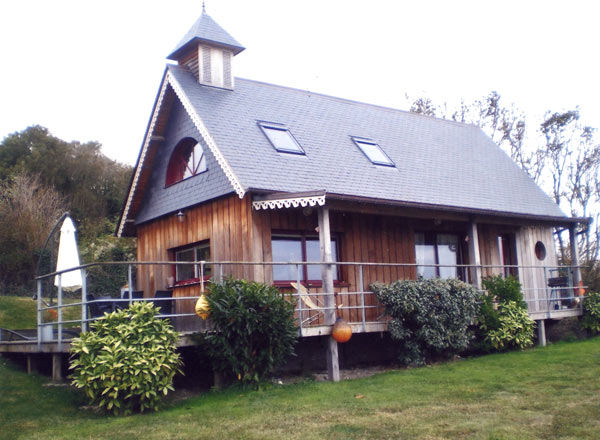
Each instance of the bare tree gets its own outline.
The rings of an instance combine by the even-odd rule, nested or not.
[[[0,246],[3,250],[0,254],[0,287],[7,288],[7,284],[24,286],[29,285],[33,277],[39,251],[53,226],[64,210],[64,200],[55,190],[40,183],[39,177],[19,173],[0,185]]]

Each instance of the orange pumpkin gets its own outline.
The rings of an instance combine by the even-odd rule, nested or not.
[[[341,318],[338,318],[335,323],[333,327],[331,335],[333,339],[340,343],[344,343],[351,339],[352,333],[352,329],[350,325]]]

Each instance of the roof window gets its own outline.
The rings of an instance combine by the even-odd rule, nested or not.
[[[278,124],[259,122],[259,125],[265,135],[276,150],[280,152],[305,155],[305,153],[300,145],[285,126]]]
[[[362,152],[372,163],[376,165],[393,167],[395,166],[391,159],[388,157],[377,143],[369,139],[362,138],[352,137],[352,139]]]

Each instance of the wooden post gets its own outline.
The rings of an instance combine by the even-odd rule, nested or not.
[[[27,374],[32,374],[36,369],[36,359],[34,354],[27,354],[26,358],[26,362]]]
[[[329,211],[327,207],[320,207],[318,212],[319,234],[321,257],[321,273],[325,302],[325,324],[333,326],[335,322],[335,304],[333,282],[332,264],[331,241]],[[338,350],[337,342],[330,336],[327,341],[327,362],[328,376],[329,380],[336,382],[340,380]]]
[[[55,382],[61,382],[62,380],[62,354],[60,353],[53,353],[52,356],[52,381]]]
[[[537,321],[538,329],[538,345],[543,347],[546,346],[545,322],[545,320],[539,320]]]
[[[477,224],[473,221],[471,221],[468,235],[469,241],[469,260],[470,264],[476,266],[471,268],[470,272],[471,276],[471,282],[476,288],[481,289],[482,286],[481,281],[481,264],[479,248],[478,233]]]
[[[575,228],[575,224],[569,226],[570,251],[571,253],[571,264],[573,279],[573,287],[578,288],[581,280],[581,272],[579,266],[579,262],[577,241]],[[569,296],[573,296],[572,292]]]

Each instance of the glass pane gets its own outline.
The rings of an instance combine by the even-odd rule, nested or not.
[[[188,280],[196,277],[195,272],[194,265],[176,265],[176,281]],[[188,249],[181,251],[175,253],[176,261],[194,261],[194,249]]]
[[[272,258],[273,262],[279,262],[302,261],[302,252],[300,239],[272,238]],[[273,265],[273,277],[274,281],[278,281],[297,280],[298,275],[297,270],[295,265]]]
[[[296,152],[303,153],[302,149],[300,147],[292,137],[288,130],[282,129],[278,129],[270,127],[263,127],[265,132],[276,149],[281,150],[292,151]]]
[[[210,247],[207,243],[207,245],[203,245],[196,248],[196,261],[210,261]],[[211,265],[204,265],[204,276],[211,277],[212,273]],[[198,271],[200,271],[200,266],[198,266]],[[200,276],[200,273],[197,275]]]
[[[435,245],[431,242],[427,242],[424,233],[415,233],[415,245],[416,263],[417,265],[436,264],[435,253]],[[436,277],[437,272],[435,267],[417,266],[417,275],[427,279]]]
[[[306,239],[306,245],[307,261],[321,261],[319,240],[315,238]],[[321,280],[321,265],[308,265],[308,280]],[[331,244],[332,258],[333,261],[338,261],[337,256],[336,240],[331,240]],[[333,280],[338,280],[337,267],[333,265]]]
[[[206,171],[206,161],[203,149],[200,143],[196,143],[189,155],[186,159],[186,165],[184,171],[183,177],[184,179],[203,172]]]
[[[392,163],[389,158],[385,155],[379,146],[375,144],[368,143],[356,141],[357,144],[373,163],[380,163],[392,165]]]
[[[440,265],[454,265],[458,264],[458,236],[451,234],[438,234],[437,238],[438,256]],[[457,278],[457,267],[439,267],[440,278]]]

